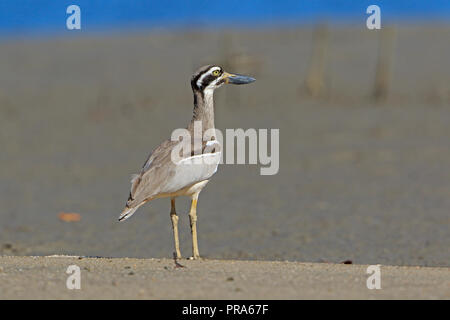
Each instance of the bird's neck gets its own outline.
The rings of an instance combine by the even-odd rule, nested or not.
[[[207,89],[202,91],[198,90],[194,90],[194,103],[193,116],[190,124],[188,129],[193,129],[195,121],[201,121],[202,127],[202,133],[209,129],[214,129],[214,111],[213,90]]]

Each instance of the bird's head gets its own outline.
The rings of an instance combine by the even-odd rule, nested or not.
[[[200,68],[195,72],[191,79],[191,86],[194,91],[201,91],[203,92],[209,90],[213,91],[214,89],[218,88],[224,84],[245,84],[250,83],[256,81],[252,77],[225,72],[222,67],[214,65],[208,65]]]

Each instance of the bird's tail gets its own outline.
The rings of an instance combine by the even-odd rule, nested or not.
[[[135,212],[140,206],[135,206],[137,207],[128,208],[130,207],[125,207],[121,214],[120,215],[118,220],[121,221],[123,221],[127,219],[132,216]]]

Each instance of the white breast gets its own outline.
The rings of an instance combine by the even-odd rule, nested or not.
[[[169,180],[164,188],[166,192],[174,192],[193,184],[210,178],[216,171],[221,158],[221,152],[217,152],[213,153],[209,153],[197,155],[183,159],[176,164],[175,171],[175,175]]]

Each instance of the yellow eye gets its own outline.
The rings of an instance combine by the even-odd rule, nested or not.
[[[214,70],[212,73],[212,75],[217,76],[221,75],[220,74],[220,70]]]

